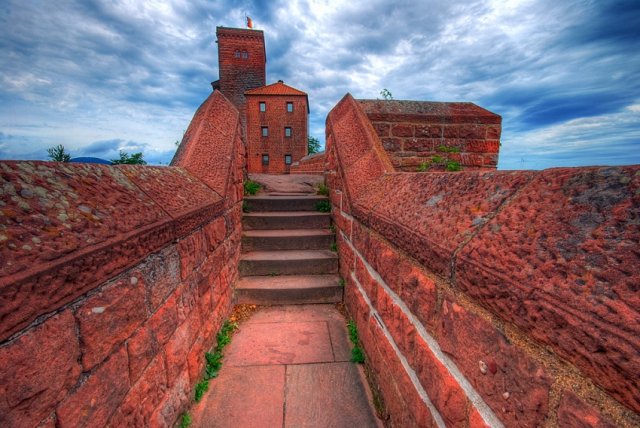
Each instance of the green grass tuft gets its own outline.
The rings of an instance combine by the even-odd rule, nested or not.
[[[329,201],[327,200],[323,200],[316,203],[316,210],[320,212],[327,213],[331,211],[331,205]]]
[[[209,385],[208,380],[204,379],[197,384],[195,390],[195,402],[199,402],[203,396],[206,391],[207,393]]]
[[[336,244],[335,242],[331,244],[330,249],[332,252],[336,252],[338,251],[337,242]]]
[[[362,364],[365,360],[364,354],[361,348],[357,347],[352,348],[351,358],[351,362]]]
[[[455,172],[456,171],[461,171],[462,168],[461,167],[460,163],[456,161],[448,160],[446,164],[446,170],[449,171]]]
[[[182,428],[187,428],[191,426],[192,421],[191,417],[189,413],[183,413],[181,419],[179,427]]]
[[[261,185],[258,183],[251,180],[248,180],[244,182],[244,191],[245,195],[254,195],[261,189]]]
[[[328,196],[329,194],[329,189],[325,184],[321,183],[320,183],[317,188],[317,194],[319,195]]]

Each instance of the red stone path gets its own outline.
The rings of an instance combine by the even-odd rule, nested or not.
[[[361,367],[350,362],[350,345],[343,317],[333,305],[307,305],[263,307],[241,326],[226,349],[223,366],[218,377],[210,381],[209,390],[200,402],[191,409],[193,427],[297,427],[381,427],[371,405],[370,394]]]

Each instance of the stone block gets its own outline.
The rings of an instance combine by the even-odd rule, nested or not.
[[[390,134],[391,125],[387,123],[376,122],[372,123],[377,135],[381,138],[388,137]]]
[[[166,370],[162,354],[156,356],[153,361],[144,372],[138,381],[129,390],[122,403],[110,419],[109,425],[115,427],[140,427],[151,426],[151,417],[159,404],[164,399],[168,389],[166,377]]]
[[[107,285],[96,294],[83,301],[74,312],[78,322],[83,354],[82,361],[84,370],[88,370],[98,364],[111,354],[115,348],[128,339],[147,317],[147,309],[145,303],[145,293],[144,286],[138,276],[124,274],[119,278]]]
[[[166,298],[170,294],[174,291],[180,282],[180,266],[179,257],[174,245],[162,251],[147,256],[142,264],[138,265],[134,271],[134,274],[141,278],[146,289],[146,295],[151,311],[155,311]]]
[[[180,416],[187,407],[191,397],[191,386],[189,380],[188,370],[185,367],[176,377],[172,386],[169,387],[163,399],[159,404],[151,416],[149,426],[154,427],[170,427],[175,425]]]
[[[120,405],[130,388],[129,374],[127,369],[128,365],[127,353],[123,345],[109,357],[102,366],[98,367],[57,409],[57,424],[62,428],[70,427],[105,426],[110,417]]]
[[[443,364],[437,360],[428,346],[420,337],[416,337],[415,350],[415,370],[421,384],[434,405],[445,421],[448,426],[458,426],[463,424],[468,420],[467,409],[470,405],[465,393]]]
[[[401,151],[402,149],[402,140],[398,138],[382,138],[381,141],[384,148],[387,152],[394,152]]]
[[[395,137],[414,137],[414,128],[411,124],[405,123],[401,123],[399,124],[393,124],[391,130],[391,135]]]
[[[129,360],[129,369],[131,382],[136,382],[146,367],[157,354],[160,348],[154,335],[152,330],[146,324],[136,332],[127,342],[127,349]]]
[[[422,124],[418,125],[415,125],[415,137],[434,138],[441,138],[443,135],[443,126],[438,124]]]
[[[0,349],[0,397],[0,426],[10,427],[25,426],[36,426],[50,414],[75,385],[81,372],[81,368],[78,362],[80,352],[78,340],[75,334],[75,320],[70,311],[66,310],[59,314],[30,329],[14,340],[4,344]]]

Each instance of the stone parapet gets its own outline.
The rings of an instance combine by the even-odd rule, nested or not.
[[[640,281],[640,256],[636,248],[640,238],[640,166],[618,167],[563,168],[540,171],[473,171],[430,173],[395,172],[374,125],[360,103],[347,94],[327,117],[327,176],[340,258],[340,272],[346,282],[345,298],[348,309],[356,321],[367,357],[393,426],[463,425],[522,426],[578,424],[597,420],[600,425],[637,426],[640,422],[640,386],[637,375],[640,369],[640,320],[637,286]]]
[[[244,148],[241,139],[238,111],[217,91],[206,100],[195,115],[172,167],[112,166],[42,162],[0,162],[0,336],[0,389],[4,398],[0,404],[0,426],[38,426],[42,424],[61,426],[172,426],[191,399],[193,387],[204,370],[204,353],[215,343],[215,334],[231,308],[232,285],[238,274]],[[200,158],[215,161],[220,168],[203,168]]]

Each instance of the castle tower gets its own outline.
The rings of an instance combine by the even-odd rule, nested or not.
[[[266,57],[263,31],[259,30],[217,27],[216,32],[218,47],[219,71],[219,80],[212,83],[213,89],[218,89],[238,108],[244,123],[245,111],[245,98],[244,93],[249,90],[264,86],[266,82]]]

